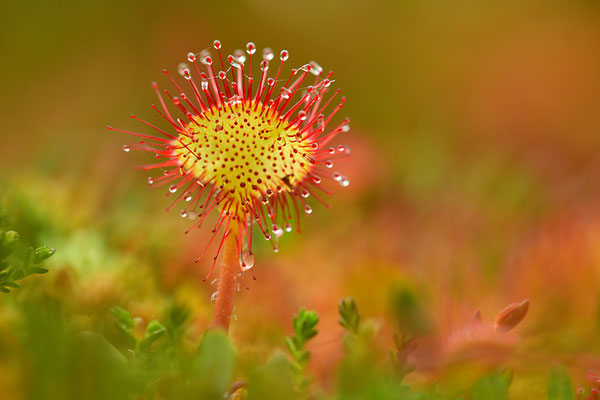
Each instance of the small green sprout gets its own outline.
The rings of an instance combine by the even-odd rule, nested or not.
[[[295,374],[295,378],[297,386],[300,390],[304,390],[310,384],[310,379],[303,376],[305,370],[309,363],[311,354],[305,347],[308,341],[314,337],[318,332],[315,327],[319,321],[319,315],[313,310],[308,311],[302,308],[297,316],[293,316],[293,323],[294,335],[286,338],[285,342],[292,357],[292,364]]]
[[[357,306],[355,301],[353,297],[348,297],[340,300],[338,304],[339,317],[338,321],[348,332],[355,335],[358,334],[360,321],[360,317]]]
[[[15,254],[19,244],[20,240],[19,234],[14,231],[0,231],[0,291],[6,293],[10,292],[10,288],[21,288],[19,281],[33,274],[43,274],[48,272],[48,269],[40,266],[40,264],[55,253],[55,249],[45,246],[41,246],[36,249],[30,248],[24,259],[20,259]]]
[[[130,354],[135,355],[136,348],[142,353],[148,353],[152,344],[162,337],[166,330],[166,328],[157,321],[153,320],[147,325],[144,336],[139,339],[135,333],[135,328],[143,321],[138,318],[132,318],[130,312],[120,307],[116,306],[111,309],[114,319],[114,324],[118,331],[122,333],[127,340],[130,347],[129,352]]]

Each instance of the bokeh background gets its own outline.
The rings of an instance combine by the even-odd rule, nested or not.
[[[197,265],[193,262],[209,235],[206,230],[184,235],[191,222],[164,211],[169,203],[162,190],[151,190],[136,165],[148,162],[143,154],[125,153],[120,148],[132,138],[106,130],[107,125],[133,130],[144,129],[128,116],[133,113],[160,124],[150,106],[155,100],[150,83],[169,84],[161,69],[174,71],[189,51],[201,51],[218,38],[229,52],[252,41],[260,48],[289,49],[293,66],[313,60],[334,73],[335,84],[349,98],[339,118],[350,117],[352,130],[337,141],[352,148],[352,159],[337,166],[352,182],[330,199],[332,210],[315,205],[313,214],[303,220],[303,233],[282,236],[280,252],[274,255],[267,244],[258,245],[254,275],[240,291],[231,336],[248,357],[260,357],[281,344],[282,335],[291,332],[290,317],[302,306],[320,312],[319,334],[312,344],[311,370],[324,387],[332,384],[334,368],[343,350],[336,303],[348,294],[356,298],[362,315],[379,325],[377,341],[390,348],[398,309],[418,310],[410,321],[423,338],[415,357],[414,382],[443,378],[445,360],[469,341],[459,334],[477,308],[488,324],[505,305],[528,298],[532,303],[526,319],[508,336],[483,335],[474,339],[482,349],[476,358],[494,365],[505,365],[515,370],[511,392],[516,398],[536,398],[544,391],[548,364],[566,364],[574,382],[584,382],[586,372],[600,367],[600,313],[598,292],[600,257],[600,7],[595,1],[347,1],[145,1],[1,2],[0,7],[0,198],[9,223],[32,241],[58,248],[50,263],[51,273],[35,284],[70,301],[82,327],[94,327],[115,303],[146,319],[156,318],[171,301],[186,303],[193,311],[192,337],[199,337],[210,321],[213,286],[203,281],[210,257]],[[10,359],[3,359],[2,370],[11,371]],[[4,332],[11,319],[3,315]]]

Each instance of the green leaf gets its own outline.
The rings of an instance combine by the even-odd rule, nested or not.
[[[158,321],[154,320],[148,324],[146,331],[145,336],[139,343],[139,347],[140,351],[145,352],[149,351],[150,346],[164,334],[166,330]]]
[[[134,326],[133,319],[128,311],[118,306],[114,306],[111,311],[115,319],[115,323],[122,329],[128,332],[131,332]]]
[[[45,260],[54,254],[56,250],[54,249],[44,245],[44,246],[39,247],[35,250],[34,255],[33,264],[38,264]]]
[[[409,287],[402,286],[393,288],[390,294],[390,302],[391,310],[398,324],[398,328],[402,334],[416,336],[427,334],[432,328],[432,323],[429,316],[416,291]]]
[[[266,366],[256,368],[250,372],[248,384],[248,400],[278,400],[282,399],[291,400],[300,398],[299,394],[295,389],[293,367],[282,353],[277,353],[271,357]]]
[[[154,320],[149,323],[149,324],[146,329],[145,338],[154,337],[157,335],[162,335],[165,331],[166,330],[158,321]]]
[[[112,362],[122,365],[127,365],[127,360],[122,353],[117,350],[105,337],[95,332],[89,331],[83,331],[77,335],[77,339],[87,344],[88,345],[93,346],[99,349],[102,355]]]
[[[0,260],[4,259],[14,252],[18,245],[19,241],[19,234],[14,231],[9,231],[7,232],[0,232]]]
[[[314,311],[308,311],[304,309],[301,309],[298,315],[293,317],[293,327],[295,334],[294,336],[285,338],[285,343],[289,350],[297,368],[302,369],[307,365],[310,358],[310,352],[304,350],[305,343],[317,334],[317,330],[314,329],[319,320],[318,314]]]
[[[508,384],[507,379],[499,374],[495,373],[486,376],[478,380],[474,385],[472,389],[471,398],[473,400],[508,400]]]
[[[133,334],[134,324],[133,319],[128,311],[118,306],[115,306],[110,310],[114,317],[114,322],[116,327],[128,340],[132,348],[136,346],[137,340]]]
[[[303,350],[305,351],[300,352],[297,357],[296,359],[301,366],[303,366],[307,365],[310,359],[311,354],[309,351]]]
[[[550,377],[548,385],[548,397],[547,395],[548,400],[570,400],[574,399],[573,391],[571,382],[569,377],[566,371],[563,367],[553,367],[550,372]]]
[[[346,297],[348,298],[341,299],[338,304],[339,318],[339,323],[348,331],[353,334],[357,334],[359,326],[360,321],[360,317],[358,311],[355,300],[350,297]]]
[[[42,246],[35,250],[30,248],[25,256],[18,257],[20,262],[11,262],[2,260],[12,254],[18,245],[19,241],[19,236],[17,232],[13,231],[4,232],[0,231],[0,283],[1,291],[5,293],[9,292],[7,287],[20,288],[18,281],[34,273],[41,274],[48,272],[48,269],[37,266],[35,266],[52,255],[56,251],[46,246]]]
[[[294,338],[286,337],[285,340],[286,345],[292,355],[295,355],[299,350],[296,345],[295,341],[292,339]]]
[[[4,286],[6,286],[14,288],[20,288],[21,286],[18,282],[9,280],[9,281],[4,282]]]
[[[301,309],[298,315],[293,317],[293,327],[300,344],[299,348],[302,348],[305,342],[306,342],[317,334],[317,332],[314,328],[317,324],[319,320],[318,314],[312,310],[308,311],[304,309]]]
[[[205,333],[193,362],[194,384],[200,387],[201,392],[205,394],[204,398],[209,398],[222,399],[224,395],[228,390],[233,381],[236,365],[236,354],[233,346],[224,332],[220,330],[210,330]]]
[[[179,342],[184,335],[185,331],[185,325],[190,315],[190,309],[186,306],[178,304],[173,304],[168,310],[165,317],[165,327],[169,336],[170,340],[173,342]]]
[[[8,262],[4,261],[0,261],[0,271],[2,271],[6,270],[9,266]]]
[[[188,319],[190,315],[191,311],[187,306],[181,305],[174,305],[169,309],[168,318],[171,326],[176,329],[181,327]]]

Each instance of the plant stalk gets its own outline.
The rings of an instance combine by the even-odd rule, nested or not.
[[[222,253],[222,262],[218,285],[217,294],[215,304],[215,309],[211,328],[220,328],[228,332],[231,317],[234,305],[235,292],[237,291],[237,286],[236,277],[239,270],[239,265],[237,239],[237,233],[232,230],[225,239],[224,247]]]

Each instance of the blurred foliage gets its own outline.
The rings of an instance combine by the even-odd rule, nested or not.
[[[130,349],[129,350],[134,357],[136,355],[135,350],[138,350],[143,353],[147,353],[149,350],[152,343],[159,339],[164,334],[166,330],[158,321],[152,320],[147,326],[143,338],[137,339],[134,334],[136,325],[143,322],[140,318],[133,319],[128,311],[116,306],[111,309],[111,311],[115,320],[115,326],[127,339],[130,345]]]
[[[409,336],[417,336],[427,334],[431,329],[431,322],[421,300],[413,289],[406,286],[399,286],[392,289],[390,296],[390,310],[392,311],[393,317],[397,322],[399,331],[404,335]]]
[[[338,304],[338,311],[340,316],[339,321],[340,325],[346,329],[350,333],[356,335],[358,332],[360,321],[360,316],[357,308],[356,301],[352,298],[343,298]]]
[[[474,400],[509,400],[508,391],[508,387],[510,383],[505,377],[499,374],[492,374],[482,378],[476,382],[471,391],[471,398]]]
[[[13,288],[20,288],[21,286],[17,281],[21,280],[33,274],[44,274],[48,272],[48,269],[38,265],[54,254],[55,250],[46,246],[42,246],[35,249],[31,248],[21,257],[16,256],[8,259],[17,250],[19,243],[19,236],[17,232],[13,231],[9,231],[5,232],[0,229],[0,291],[7,293]]]
[[[574,399],[572,384],[568,375],[564,368],[560,367],[553,367],[550,372],[550,377],[548,387],[548,400],[570,400]]]
[[[310,310],[301,309],[298,315],[293,317],[293,323],[294,335],[286,338],[285,343],[292,357],[292,364],[297,387],[301,391],[310,384],[310,380],[302,375],[310,361],[310,351],[306,350],[305,347],[309,340],[316,336],[318,332],[315,328],[319,320],[318,314],[314,311]]]
[[[0,389],[11,399],[141,398],[148,399],[246,398],[251,399],[289,398],[390,399],[493,399],[514,398],[508,393],[524,393],[517,382],[514,386],[505,371],[506,361],[481,362],[483,366],[469,372],[474,379],[457,379],[443,366],[422,366],[431,357],[442,363],[454,353],[464,357],[472,350],[482,348],[484,359],[500,347],[513,346],[502,337],[497,337],[481,328],[456,329],[442,337],[448,347],[435,354],[437,344],[430,338],[439,335],[440,324],[433,319],[431,299],[413,282],[396,278],[381,297],[390,323],[383,327],[379,319],[364,317],[372,312],[360,312],[356,300],[351,297],[342,298],[337,305],[337,321],[345,333],[335,338],[344,349],[330,369],[334,382],[325,385],[313,369],[314,356],[321,357],[319,334],[316,328],[321,319],[318,313],[301,308],[292,320],[292,335],[285,338],[281,333],[270,333],[274,339],[257,352],[254,344],[235,339],[233,343],[220,331],[204,331],[209,315],[186,290],[170,291],[160,285],[160,277],[145,264],[151,260],[142,254],[134,265],[123,256],[114,258],[116,264],[105,269],[77,267],[80,258],[50,258],[54,251],[45,246],[31,246],[46,238],[58,238],[52,233],[61,222],[51,222],[39,211],[23,212],[23,207],[39,208],[28,191],[18,189],[0,196],[3,227],[18,226],[26,233],[20,241],[14,231],[2,232],[2,257],[13,265],[39,268],[42,261],[49,263],[52,273],[3,299],[0,311],[0,349],[6,349],[0,360],[1,369],[13,371],[0,380]],[[571,383],[565,369],[552,368],[547,388],[548,399],[572,399]],[[495,323],[509,320],[511,329],[522,320],[530,301],[508,305],[496,318]],[[128,242],[114,239],[102,245],[102,252],[115,252],[114,248]],[[452,358],[452,369],[471,368],[471,360]],[[423,380],[423,371],[429,368],[440,376]],[[288,348],[288,357],[278,349],[282,342]],[[135,299],[135,293],[147,296],[149,300]],[[433,351],[434,355],[423,357],[422,351]],[[514,322],[512,313],[523,309]],[[481,324],[481,314],[475,318]],[[199,302],[205,306],[207,298]]]
[[[298,315],[293,317],[293,326],[295,334],[293,336],[286,338],[286,345],[299,369],[303,369],[308,363],[310,359],[310,352],[306,351],[304,348],[307,342],[317,334],[315,327],[319,319],[317,313],[314,311],[308,311],[304,309],[301,309]]]

